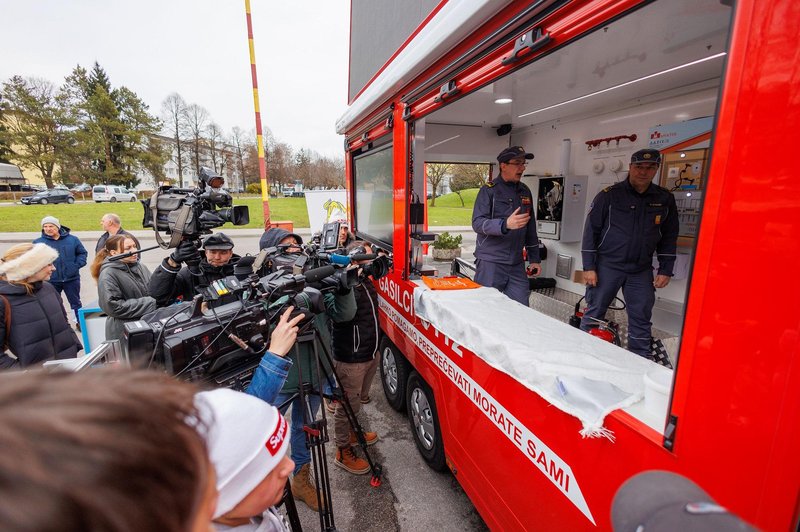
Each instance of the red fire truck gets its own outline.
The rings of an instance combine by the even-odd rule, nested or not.
[[[800,321],[796,308],[800,294],[787,269],[800,257],[800,191],[793,146],[800,124],[799,2],[792,0],[518,0],[351,0],[350,105],[336,126],[345,137],[346,168],[351,218],[357,235],[393,252],[393,271],[380,281],[381,377],[391,406],[408,410],[417,446],[432,468],[449,468],[492,530],[560,530],[609,529],[612,497],[624,481],[642,470],[672,470],[696,482],[721,504],[763,530],[797,530],[800,487]],[[625,178],[631,153],[646,146],[662,150],[663,162],[657,181],[682,199],[678,267],[670,286],[659,291],[653,319],[673,362],[661,411],[637,400],[605,415],[602,432],[613,437],[582,437],[580,420],[526,381],[525,370],[541,371],[539,356],[552,339],[567,355],[572,344],[593,362],[604,353],[632,367],[642,363],[625,350],[602,342],[545,315],[548,303],[570,305],[582,294],[579,232],[592,197],[607,186]],[[425,165],[477,163],[492,165],[501,149],[517,144],[536,154],[524,177],[536,196],[539,233],[549,250],[543,275],[556,279],[555,296],[533,292],[531,310],[508,300],[514,320],[500,320],[501,312],[466,297],[451,316],[477,315],[474,321],[456,318],[436,322],[430,315],[420,316],[423,275],[443,277],[450,269],[423,261],[428,234]],[[527,345],[530,361],[509,370],[494,356],[536,329],[545,331]],[[558,180],[564,215],[559,219],[542,199]],[[475,325],[462,337],[451,331]]]

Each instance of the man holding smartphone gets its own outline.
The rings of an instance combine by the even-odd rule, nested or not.
[[[530,287],[527,275],[538,275],[541,271],[536,223],[532,210],[533,200],[531,191],[521,180],[527,161],[535,157],[519,145],[503,150],[497,157],[500,171],[498,176],[482,187],[477,196],[473,211],[472,226],[477,234],[475,257],[476,261],[475,281],[481,285],[493,287],[522,304],[528,307]],[[522,249],[526,250],[529,264],[526,269]]]

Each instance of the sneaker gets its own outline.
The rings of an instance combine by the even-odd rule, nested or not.
[[[334,462],[339,467],[353,474],[365,474],[369,472],[370,468],[367,461],[357,456],[352,448],[348,446],[346,447],[338,448]]]
[[[372,432],[364,431],[364,437],[367,445],[369,446],[375,444],[379,438],[376,432]],[[350,445],[358,445],[358,440],[355,432],[351,431],[350,434],[349,441]]]
[[[304,502],[312,511],[319,512],[319,507],[317,499],[316,486],[311,482],[310,473],[310,464],[304,464],[301,468],[294,476],[291,482],[291,488],[292,494],[295,499]]]
[[[361,396],[360,401],[362,404],[366,404],[370,403],[371,399],[369,396]]]
[[[338,404],[338,400],[327,400],[326,398],[325,402],[326,408],[329,413],[334,414],[336,409],[336,405]]]

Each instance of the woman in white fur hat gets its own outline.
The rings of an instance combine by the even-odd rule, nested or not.
[[[42,243],[34,244],[26,243],[12,246],[0,258],[0,369],[29,367],[39,365],[48,360],[74,358],[83,347],[70,326],[60,297],[52,285],[46,282],[55,270],[54,262],[58,257],[58,251]]]

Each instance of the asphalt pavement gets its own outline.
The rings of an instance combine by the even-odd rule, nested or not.
[[[378,487],[371,487],[369,475],[352,475],[334,465],[333,423],[330,419],[328,424],[331,441],[326,446],[336,529],[346,531],[411,531],[426,530],[449,531],[483,531],[487,528],[456,480],[449,472],[439,473],[432,470],[426,465],[416,448],[407,417],[393,410],[385,401],[378,371],[371,392],[372,401],[363,407],[360,419],[366,430],[376,431],[381,439],[369,448],[372,458],[383,467],[382,484]],[[234,251],[240,255],[257,253],[261,230],[222,228],[236,243]],[[87,267],[81,270],[81,296],[85,307],[97,300],[96,284]],[[464,238],[464,257],[471,258],[474,247],[475,236],[469,227],[438,227],[431,231],[462,234]],[[29,242],[38,237],[41,233],[0,233],[0,253],[14,243]],[[298,509],[304,530],[317,530],[320,525],[318,515],[310,510],[302,503],[298,503]],[[89,261],[93,260],[95,243],[101,235],[100,231],[73,232],[80,239],[89,252]],[[158,249],[142,254],[142,261],[152,272],[170,251]],[[156,242],[152,231],[133,231],[144,247],[154,246]],[[296,229],[297,233],[306,241],[311,235],[310,229]]]

